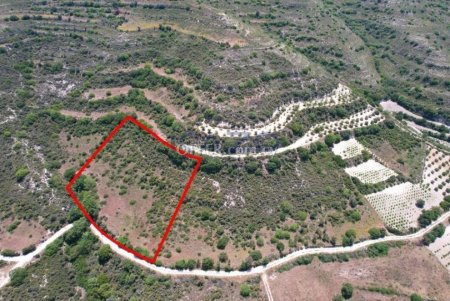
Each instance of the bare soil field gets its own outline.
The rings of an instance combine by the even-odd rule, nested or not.
[[[84,97],[89,99],[92,100],[96,100],[103,99],[108,97],[112,97],[127,94],[130,89],[132,89],[132,87],[128,85],[122,87],[102,88],[90,89],[83,94]]]
[[[156,30],[162,26],[170,26],[174,30],[179,32],[183,34],[196,36],[208,40],[218,43],[227,43],[231,46],[237,45],[242,46],[246,44],[246,41],[238,36],[225,35],[223,36],[213,33],[206,33],[201,31],[197,28],[191,27],[184,27],[178,24],[171,22],[149,22],[138,19],[119,25],[118,29],[122,31],[127,31]]]
[[[398,162],[402,159],[402,155],[393,148],[389,143],[385,141],[380,147],[375,149],[371,149],[375,155],[379,157],[386,163],[388,167],[396,171],[397,171],[406,176],[409,176],[411,172],[410,171],[407,165]]]
[[[409,245],[399,248],[391,248],[388,257],[355,259],[344,263],[322,263],[316,258],[311,265],[296,267],[287,272],[279,273],[272,273],[269,277],[269,281],[274,300],[294,300],[298,301],[305,300],[332,300],[333,296],[339,294],[343,283],[351,283],[354,288],[353,300],[409,300],[409,296],[413,293],[417,293],[427,299],[447,300],[450,293],[450,274],[427,249]],[[396,294],[388,296],[368,291],[369,288],[391,288],[395,290]]]
[[[248,280],[248,278],[237,278],[237,277],[232,280],[213,279],[210,281],[206,281],[200,278],[198,280],[198,284],[197,288],[191,289],[182,296],[178,301],[207,300],[229,300],[235,301],[239,300],[260,301],[267,300],[262,291],[258,291],[258,279],[256,278]],[[249,283],[252,288],[253,294],[245,298],[240,295],[240,286],[245,282]]]
[[[34,244],[39,244],[40,241],[45,239],[47,235],[45,228],[36,221],[28,221],[22,220],[15,229],[9,232],[7,230],[8,226],[15,222],[10,219],[6,219],[0,223],[0,249],[8,249],[16,251],[20,251],[24,248]]]
[[[164,138],[166,137],[164,133],[159,129],[157,123],[151,119],[147,117],[144,113],[137,111],[133,108],[128,106],[122,106],[118,108],[113,112],[132,113],[136,113],[138,119],[143,121],[148,124],[151,129],[155,131],[158,135]],[[70,116],[78,119],[85,118],[90,118],[94,120],[98,119],[112,112],[92,112],[91,114],[87,114],[83,112],[63,109],[64,110],[60,110],[60,113],[66,116]]]

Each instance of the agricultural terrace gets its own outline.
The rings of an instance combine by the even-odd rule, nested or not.
[[[346,173],[348,173],[351,177],[355,177],[359,179],[363,183],[375,184],[380,182],[385,181],[397,174],[392,170],[379,163],[372,159],[367,161],[356,166],[350,167],[345,169]]]
[[[276,109],[270,119],[265,122],[258,123],[253,126],[245,124],[243,129],[232,127],[228,123],[223,122],[217,126],[212,126],[204,122],[197,128],[201,131],[209,135],[216,135],[220,137],[243,137],[263,135],[279,131],[286,127],[289,122],[292,121],[293,115],[307,108],[329,107],[352,103],[357,98],[351,96],[351,92],[349,88],[341,84],[339,84],[337,88],[333,90],[330,95],[326,95],[320,98],[306,102],[299,102],[288,104]]]
[[[241,158],[249,156],[256,157],[272,156],[278,154],[297,149],[301,147],[305,147],[319,141],[326,136],[330,134],[345,131],[349,131],[375,124],[382,122],[385,118],[374,108],[370,106],[368,108],[354,114],[349,117],[335,121],[320,123],[313,126],[300,138],[293,143],[283,147],[278,148],[272,151],[264,151],[258,152],[252,149],[241,149],[242,153],[232,154],[224,154],[199,148],[198,146],[185,145],[182,147],[186,150],[214,157],[228,157]]]
[[[332,150],[334,154],[339,156],[343,159],[348,159],[353,158],[362,154],[363,150],[365,150],[364,146],[359,143],[355,138],[351,138],[347,140],[345,140],[335,144],[332,149]]]
[[[429,245],[428,248],[437,258],[442,264],[445,267],[450,271],[450,226],[447,226],[444,233],[443,233],[441,237],[437,237],[436,240]]]
[[[430,208],[434,206],[439,206],[439,202],[440,204],[446,196],[450,195],[450,155],[447,154],[434,148],[430,147],[429,152],[427,156],[425,161],[425,165],[423,175],[423,182],[426,183],[431,190],[431,199],[427,202],[426,207]]]
[[[417,221],[422,211],[416,206],[416,202],[420,200],[429,200],[431,193],[424,184],[413,184],[409,182],[405,182],[385,189],[383,191],[367,195],[366,198],[375,209],[387,226],[400,231],[405,231],[417,227],[418,223]]]

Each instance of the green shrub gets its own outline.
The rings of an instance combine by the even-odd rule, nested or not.
[[[245,283],[241,285],[240,290],[240,295],[245,298],[250,296],[251,292],[251,288],[249,284]]]
[[[342,244],[345,246],[349,246],[353,245],[354,242],[356,238],[356,234],[355,230],[351,229],[350,229],[345,232],[345,233],[342,237]]]
[[[256,250],[255,251],[251,251],[250,253],[250,257],[251,257],[253,261],[257,261],[261,259],[262,259],[262,255],[260,251]]]
[[[17,220],[15,221],[9,225],[8,224],[7,231],[10,233],[12,233],[20,224],[22,222]]]
[[[204,258],[203,257],[201,268],[202,266],[202,269],[206,271],[206,270],[210,270],[214,267],[214,263],[213,259],[212,259],[208,257]]]
[[[44,251],[44,255],[50,257],[56,254],[61,247],[63,243],[63,242],[62,238],[59,238],[53,242],[46,247]]]
[[[217,248],[221,250],[224,250],[229,240],[229,238],[225,236],[223,236],[218,240],[217,244]]]
[[[434,242],[437,238],[442,237],[445,232],[445,226],[441,224],[439,224],[428,233],[424,235],[422,241],[424,245],[429,245]]]
[[[17,181],[19,182],[23,181],[25,177],[29,174],[29,171],[27,167],[21,167],[16,171],[15,176]]]
[[[13,250],[7,249],[1,251],[1,255],[2,255],[6,257],[12,257],[19,256],[19,253]]]
[[[341,293],[344,299],[350,299],[352,297],[353,293],[353,286],[349,283],[344,283],[341,289]]]
[[[75,175],[76,171],[74,168],[70,168],[66,170],[65,171],[63,176],[66,181],[70,181]]]
[[[367,248],[369,257],[374,257],[387,256],[389,251],[389,245],[385,243],[376,243],[378,244],[371,245]]]
[[[15,268],[10,274],[10,281],[11,285],[15,287],[19,286],[23,284],[28,275],[28,274],[25,268]]]
[[[411,301],[422,301],[423,299],[421,296],[415,293],[411,295],[410,298]]]
[[[421,227],[425,227],[429,225],[434,221],[437,220],[441,213],[441,209],[438,207],[434,207],[428,210],[423,210],[422,214],[419,217],[419,223]]]
[[[386,233],[385,229],[381,228],[372,228],[368,231],[371,238],[372,239],[376,239],[385,237]]]
[[[354,223],[360,220],[361,219],[361,215],[359,211],[357,210],[348,210],[347,212],[346,210],[346,215],[349,221],[353,222]]]
[[[102,245],[99,250],[98,253],[98,259],[99,263],[103,265],[104,264],[109,261],[112,256],[112,251],[109,245]]]
[[[223,165],[222,161],[219,158],[205,157],[201,166],[201,170],[209,174],[212,174],[217,173],[222,169]]]

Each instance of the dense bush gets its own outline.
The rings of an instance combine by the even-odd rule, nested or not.
[[[419,223],[421,227],[425,227],[429,225],[434,221],[438,219],[441,213],[441,209],[438,207],[434,207],[428,210],[423,210],[422,214],[419,217]]]
[[[425,245],[429,245],[434,242],[437,238],[442,237],[445,232],[445,227],[443,224],[439,224],[430,231],[429,233],[425,234],[422,240],[423,244]]]
[[[376,243],[378,244],[370,245],[367,250],[369,257],[374,257],[387,256],[389,251],[389,245],[386,243]]]
[[[342,237],[342,242],[343,246],[349,246],[353,245],[354,242],[356,238],[356,234],[355,230],[351,229],[349,231],[348,229]]]
[[[371,239],[375,239],[382,238],[386,235],[386,230],[382,228],[372,228],[368,231],[371,238]]]
[[[25,268],[15,268],[10,274],[10,282],[12,286],[16,287],[22,285],[25,281],[28,275],[28,273]]]
[[[36,250],[36,246],[35,245],[31,245],[29,246],[28,246],[22,249],[22,254],[25,255],[30,253]]]

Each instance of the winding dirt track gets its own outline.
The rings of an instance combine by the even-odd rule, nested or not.
[[[367,247],[374,244],[382,242],[401,241],[406,241],[420,238],[433,229],[437,224],[441,223],[450,217],[450,212],[446,212],[437,220],[427,227],[422,229],[415,233],[402,236],[393,235],[378,239],[363,241],[347,247],[333,247],[309,248],[301,249],[289,254],[286,256],[275,260],[264,266],[255,267],[247,271],[232,271],[228,272],[222,271],[186,270],[179,270],[163,267],[159,267],[137,258],[132,254],[122,249],[106,238],[91,225],[91,229],[96,236],[105,244],[110,245],[111,249],[118,254],[142,266],[150,269],[158,273],[166,275],[183,276],[194,276],[219,277],[231,277],[254,276],[262,274],[269,270],[287,263],[297,258],[308,255],[327,254],[333,254],[353,252]]]
[[[91,225],[91,230],[99,239],[103,243],[109,245],[114,252],[123,257],[130,260],[139,265],[163,275],[185,276],[225,277],[229,278],[233,277],[252,276],[261,275],[274,268],[280,266],[300,257],[308,255],[348,253],[363,249],[376,243],[385,242],[414,240],[420,238],[431,230],[438,224],[443,222],[450,217],[450,212],[446,212],[437,220],[427,227],[422,229],[415,233],[402,236],[393,235],[374,240],[368,240],[349,246],[313,248],[307,248],[298,250],[283,257],[275,260],[264,266],[255,267],[247,271],[232,271],[228,272],[222,271],[206,271],[197,269],[193,270],[179,270],[158,266],[137,258],[126,250],[122,249],[112,242]],[[66,232],[71,229],[73,225],[69,224],[64,227],[51,236],[48,240],[39,245],[34,252],[26,255],[11,257],[0,256],[0,259],[8,262],[16,262],[13,268],[23,267],[31,263],[35,256],[43,252],[46,247],[60,237]],[[9,282],[9,277],[4,277],[0,279],[0,288]]]

